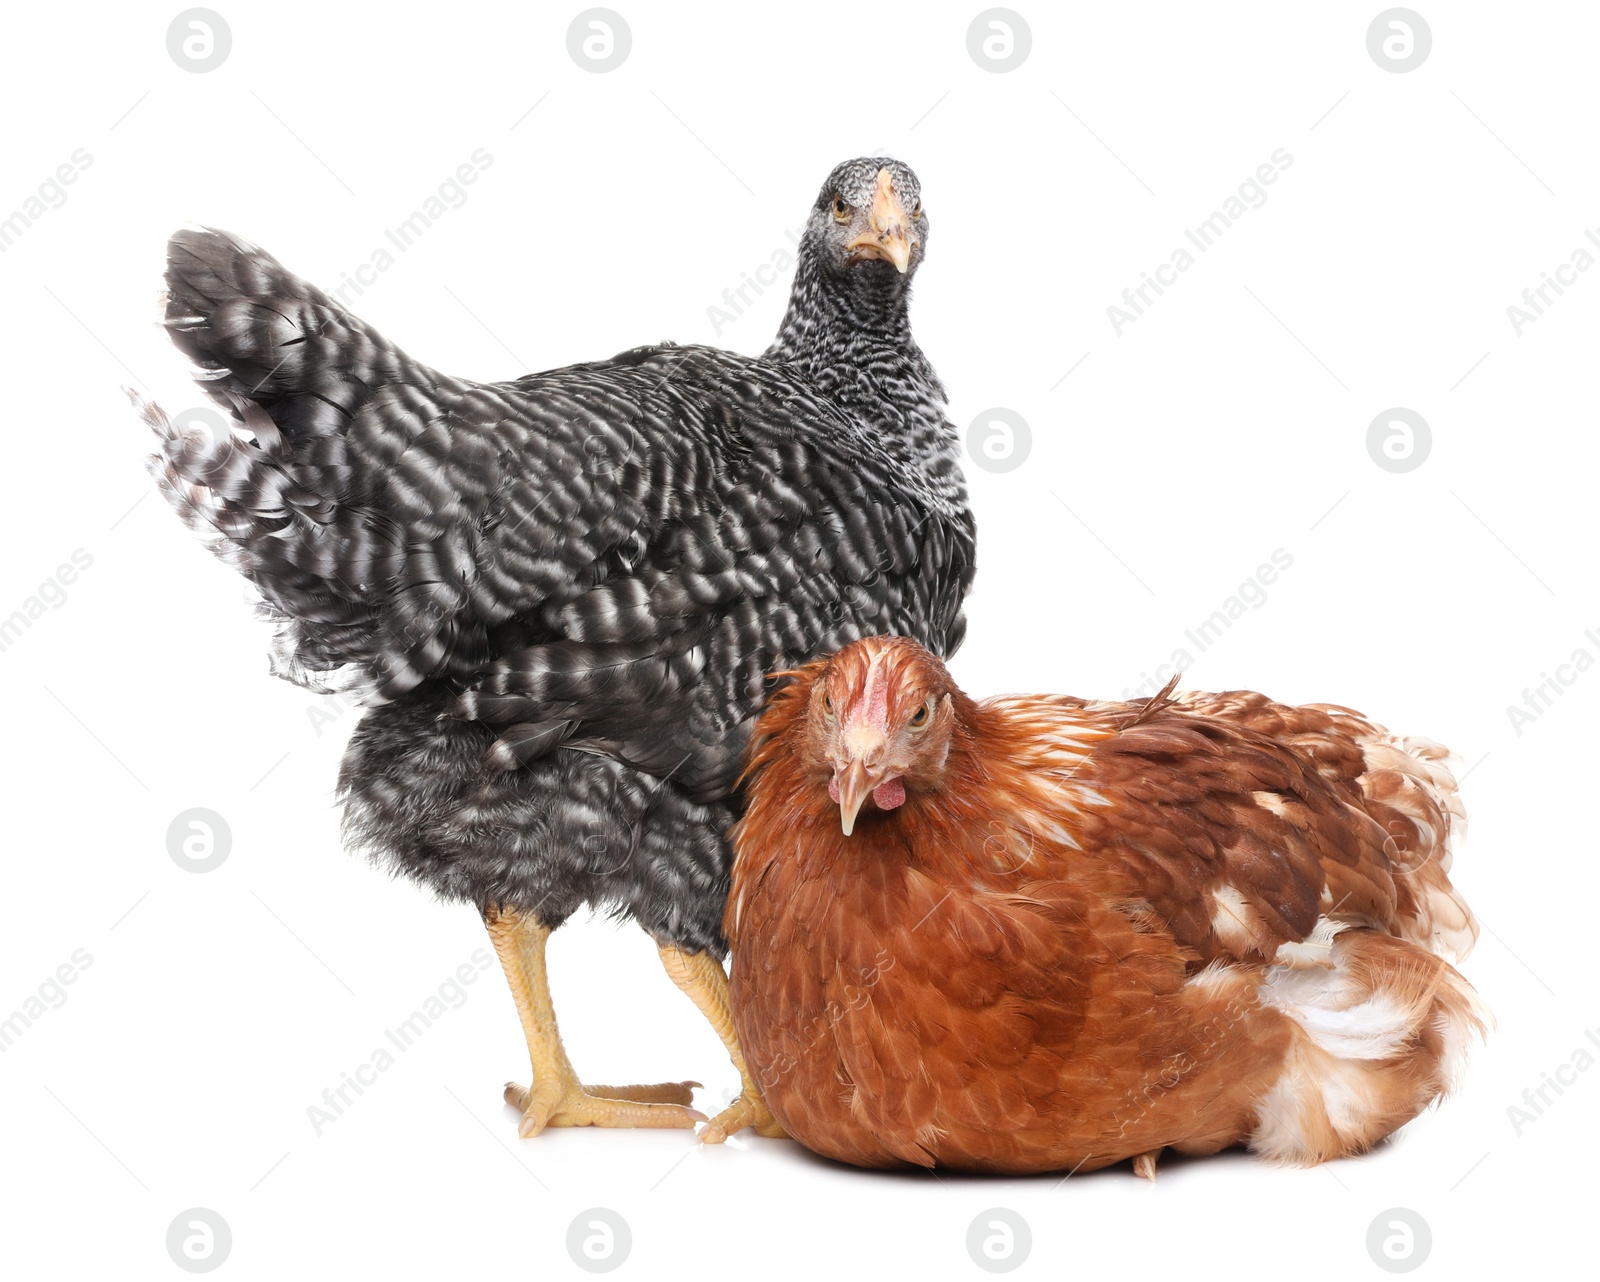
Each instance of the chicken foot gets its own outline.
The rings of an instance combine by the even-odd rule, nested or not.
[[[658,944],[661,959],[669,976],[691,998],[722,1040],[741,1079],[741,1093],[729,1106],[710,1120],[700,1133],[701,1141],[709,1144],[720,1143],[747,1126],[754,1127],[758,1134],[773,1138],[789,1138],[768,1109],[749,1071],[739,1045],[732,1018],[727,978],[720,962],[707,952],[689,953],[670,945]]]
[[[538,1135],[548,1126],[582,1126],[672,1128],[691,1129],[706,1116],[689,1107],[696,1081],[632,1086],[586,1086],[580,1082],[562,1046],[548,985],[545,956],[550,930],[533,915],[502,910],[486,916],[486,925],[508,981],[523,1027],[533,1068],[532,1085],[526,1088],[510,1082],[505,1086],[505,1100],[523,1113],[518,1133],[525,1138]]]

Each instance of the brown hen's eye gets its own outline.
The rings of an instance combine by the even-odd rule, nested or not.
[[[836,220],[842,222],[847,221],[850,215],[850,208],[841,196],[836,196],[833,203],[833,214]]]
[[[909,723],[912,728],[919,728],[927,724],[930,716],[930,710],[929,705],[923,704],[912,717]]]
[[[834,710],[832,701],[830,696],[826,694],[824,696],[823,705],[825,713],[831,717]]]

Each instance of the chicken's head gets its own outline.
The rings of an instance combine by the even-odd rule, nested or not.
[[[887,157],[868,157],[845,162],[836,167],[822,188],[808,222],[808,234],[820,242],[822,266],[833,276],[865,279],[890,288],[900,288],[920,263],[928,231],[917,177],[907,165]]]
[[[890,812],[906,802],[908,793],[936,791],[942,783],[961,707],[965,700],[940,660],[918,643],[905,637],[881,636],[862,639],[836,651],[814,682],[807,711],[811,766],[828,780],[828,796],[839,805],[843,833],[849,837],[866,802],[871,798],[870,812]]]

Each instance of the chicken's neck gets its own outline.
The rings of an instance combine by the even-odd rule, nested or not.
[[[891,453],[918,468],[950,498],[964,502],[956,435],[945,415],[946,390],[912,336],[908,311],[909,285],[885,263],[882,271],[855,269],[842,276],[821,270],[814,255],[802,252],[787,313],[764,359],[786,365],[796,376],[858,418]]]
[[[938,383],[912,338],[908,311],[909,283],[886,263],[868,265],[840,274],[823,270],[819,263],[819,251],[809,244],[802,247],[788,309],[766,357],[803,368],[815,368],[836,362],[863,348],[881,347],[913,355],[933,384]]]

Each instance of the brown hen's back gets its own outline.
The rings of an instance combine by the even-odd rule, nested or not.
[[[1395,904],[1392,916],[1372,923],[1426,948],[1453,963],[1463,961],[1475,946],[1479,927],[1468,906],[1448,880],[1455,846],[1466,833],[1467,820],[1455,779],[1446,764],[1450,754],[1442,744],[1420,737],[1395,735],[1352,709],[1326,704],[1291,706],[1277,703],[1254,691],[1232,691],[1221,694],[1185,693],[1175,700],[1182,711],[1226,720],[1262,734],[1311,762],[1340,798],[1364,811],[1382,829],[1389,872],[1394,882]],[[1332,905],[1343,891],[1330,886]]]
[[[770,1108],[794,1137],[822,1154],[863,1166],[921,1165],[1004,1172],[1091,1169],[1167,1147],[1195,1155],[1242,1143],[1273,1159],[1303,1165],[1367,1149],[1447,1091],[1485,1014],[1449,961],[1470,949],[1477,927],[1445,875],[1462,812],[1438,746],[1394,737],[1344,708],[1279,706],[1256,694],[1188,695],[1174,702],[1092,703],[1061,697],[1010,697],[976,705],[949,686],[952,732],[934,779],[906,775],[904,804],[867,814],[846,839],[812,743],[828,663],[817,663],[775,697],[758,730],[725,927],[733,944],[732,994],[741,1040]],[[932,658],[918,689],[948,677]]]

